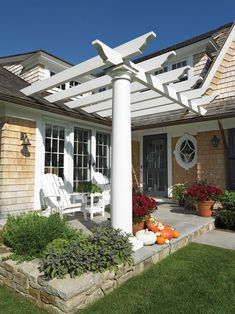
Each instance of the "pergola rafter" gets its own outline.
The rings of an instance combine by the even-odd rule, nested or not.
[[[132,232],[132,184],[131,161],[131,118],[171,111],[183,108],[198,115],[203,115],[207,112],[202,106],[210,102],[217,96],[211,92],[209,96],[204,96],[208,90],[207,86],[200,88],[195,88],[202,78],[193,74],[193,70],[188,66],[155,76],[153,74],[156,69],[163,68],[170,58],[177,54],[173,51],[138,63],[128,60],[141,53],[146,46],[156,36],[152,31],[146,34],[113,49],[98,40],[94,41],[93,45],[97,50],[99,55],[91,59],[57,74],[52,77],[36,83],[22,90],[26,95],[32,95],[39,92],[48,91],[57,86],[72,80],[78,79],[84,76],[91,75],[92,79],[70,89],[58,92],[45,97],[50,102],[63,101],[69,108],[80,108],[88,113],[93,113],[105,117],[112,117],[112,215],[111,219],[113,228],[120,228],[128,233]],[[106,87],[106,91],[98,92],[102,87]],[[180,79],[187,74],[187,80]],[[100,70],[99,77],[95,75]],[[120,205],[120,196],[123,201]]]

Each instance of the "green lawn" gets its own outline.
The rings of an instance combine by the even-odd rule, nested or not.
[[[235,313],[235,251],[226,250],[213,247],[196,244],[191,244],[167,258],[160,263],[152,267],[143,274],[136,277],[130,280],[124,285],[82,312],[84,314],[98,313],[103,314],[110,313],[114,314],[145,313],[151,314],[164,313],[172,314],[185,313],[201,313],[206,314],[213,313],[220,314]]]
[[[235,251],[228,250],[197,244],[191,244],[167,258],[160,263],[152,267],[143,274],[132,279],[119,288],[90,307],[81,313],[86,314],[96,313],[105,314],[127,314],[131,313],[136,314],[143,313],[154,314],[161,313],[175,314],[182,313],[186,314],[190,313],[205,314],[213,313],[220,314],[235,313]],[[0,313],[8,314],[40,314],[45,312],[34,307],[28,302],[7,289],[0,287]]]
[[[46,312],[42,310],[41,310],[25,299],[19,295],[8,289],[4,287],[0,286],[0,314],[45,314]]]

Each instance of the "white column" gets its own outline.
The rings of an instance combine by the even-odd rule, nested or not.
[[[132,233],[132,183],[131,160],[131,128],[130,105],[130,84],[133,73],[124,66],[119,66],[121,67],[114,68],[111,74],[113,85],[113,96],[112,119],[112,165],[111,188],[112,198],[111,196],[112,206],[111,223],[114,228],[119,228],[128,233]]]

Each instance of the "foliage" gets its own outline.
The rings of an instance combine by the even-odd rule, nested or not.
[[[229,229],[235,229],[235,211],[233,211],[225,209],[220,209],[218,213],[218,221],[220,228],[222,224],[222,227]]]
[[[233,192],[225,191],[223,195],[220,199],[221,204],[223,209],[225,209],[231,211],[235,211],[235,192]]]
[[[173,185],[172,193],[173,199],[175,199],[178,203],[180,205],[184,205],[184,195],[186,191],[186,186],[183,184],[178,183],[178,184]]]
[[[17,216],[9,216],[6,224],[3,229],[2,233],[2,237],[5,244],[11,248],[16,256],[19,255],[24,260],[33,259],[31,258],[39,257],[45,249],[48,243],[52,241],[57,238],[73,239],[76,235],[76,231],[70,228],[66,223],[58,214],[54,214],[48,217],[44,217],[35,213],[30,213]]]
[[[40,264],[40,271],[44,271],[46,278],[62,278],[68,273],[72,278],[86,272],[90,271],[95,272],[116,269],[119,264],[132,264],[132,245],[129,241],[129,235],[125,234],[120,230],[116,230],[109,226],[101,226],[93,230],[93,235],[87,236],[81,233],[77,239],[67,243],[63,242],[58,251],[52,246],[50,250],[46,250]]]
[[[223,194],[222,190],[216,187],[204,184],[198,184],[198,185],[188,188],[185,194],[187,196],[197,201],[217,200],[219,197],[219,196]]]
[[[88,192],[91,193],[102,193],[103,191],[102,189],[95,184],[91,182],[82,182],[80,183],[79,184],[79,185],[77,189],[77,192],[84,193]]]
[[[145,216],[151,214],[156,208],[157,210],[157,204],[155,200],[145,195],[139,194],[134,194],[132,200],[133,219],[134,221],[143,220]]]

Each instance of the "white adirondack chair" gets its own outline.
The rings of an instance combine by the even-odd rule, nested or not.
[[[103,191],[104,204],[107,205],[111,203],[111,184],[109,182],[108,178],[101,173],[99,172],[95,172],[92,179],[92,182],[101,188]]]
[[[54,174],[48,173],[43,175],[42,186],[43,198],[47,208],[43,214],[47,216],[54,212],[58,212],[62,215],[82,211],[84,215],[84,220],[87,220],[86,204],[82,200],[81,196],[77,193],[68,194],[65,189],[63,179]],[[71,203],[71,196],[78,196],[79,198],[75,203]]]

